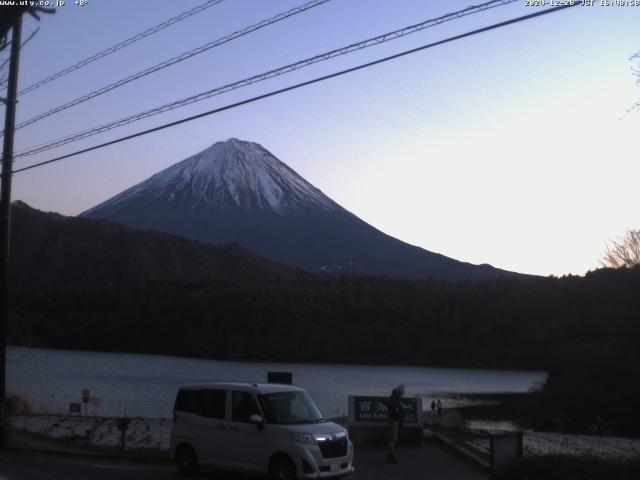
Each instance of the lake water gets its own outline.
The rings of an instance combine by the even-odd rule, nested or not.
[[[70,402],[81,402],[81,389],[88,389],[97,400],[87,408],[90,415],[115,416],[122,414],[125,406],[127,416],[171,417],[177,387],[184,384],[230,381],[266,382],[267,371],[289,371],[293,373],[293,383],[309,391],[324,415],[329,417],[346,414],[347,396],[351,394],[386,395],[398,384],[405,384],[406,394],[425,397],[424,405],[430,404],[433,394],[447,394],[505,392],[526,392],[545,379],[545,372],[480,370],[421,367],[270,363],[207,360],[164,356],[7,347],[7,391],[9,395],[18,395],[28,401],[34,413],[66,413]]]

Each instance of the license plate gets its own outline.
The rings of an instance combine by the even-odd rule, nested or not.
[[[330,465],[330,471],[332,471],[332,472],[340,470],[340,462],[338,461],[332,461]]]

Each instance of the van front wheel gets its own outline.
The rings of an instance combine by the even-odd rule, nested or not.
[[[195,452],[192,447],[186,445],[182,445],[176,453],[175,459],[176,465],[180,473],[184,476],[190,477],[195,475],[199,471],[197,457]]]
[[[282,456],[275,459],[272,465],[271,472],[271,480],[294,480],[297,478],[295,465],[291,459],[284,456]]]

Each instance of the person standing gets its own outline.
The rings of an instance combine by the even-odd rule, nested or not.
[[[386,458],[387,463],[398,463],[395,453],[395,449],[398,437],[399,430],[401,426],[402,416],[402,408],[401,398],[404,393],[404,385],[400,385],[392,390],[388,403],[389,440],[388,445],[388,452]]]
[[[436,404],[437,410],[437,415],[441,415],[442,411],[442,403],[440,399],[438,399]]]

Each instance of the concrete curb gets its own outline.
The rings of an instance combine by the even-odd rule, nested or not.
[[[438,444],[462,457],[470,463],[479,468],[481,471],[486,472],[490,471],[491,467],[490,460],[484,455],[472,450],[472,449],[462,445],[453,438],[445,432],[434,429],[428,429],[428,435],[425,429],[425,439],[428,440],[434,439]]]

